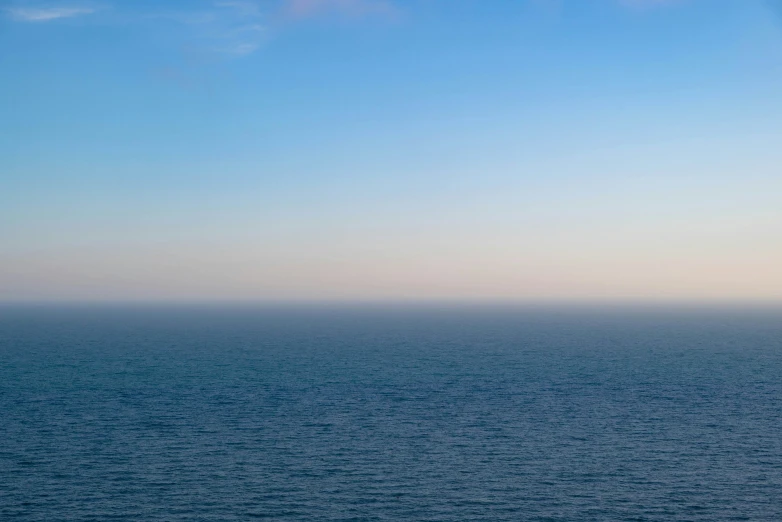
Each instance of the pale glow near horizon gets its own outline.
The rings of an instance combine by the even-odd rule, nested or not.
[[[522,2],[462,6],[388,1],[389,10],[339,12],[317,9],[295,17],[258,8],[216,10],[212,4],[173,2],[170,13],[122,10],[121,5],[30,22],[10,15],[0,19],[0,44],[19,49],[19,58],[8,61],[9,80],[0,89],[0,148],[0,301],[333,300],[782,301],[782,31],[764,2],[693,1],[634,7],[622,2],[562,3],[561,9],[539,9]]]

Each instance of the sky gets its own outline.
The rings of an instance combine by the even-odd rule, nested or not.
[[[782,0],[62,0],[0,0],[0,301],[257,301],[276,300],[745,301],[782,302]]]

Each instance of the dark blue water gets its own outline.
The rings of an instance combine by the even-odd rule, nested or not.
[[[2,308],[0,317],[0,520],[433,520],[704,520],[782,520],[782,312],[770,310],[596,310],[515,308],[207,308]]]

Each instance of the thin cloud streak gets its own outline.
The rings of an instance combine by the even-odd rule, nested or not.
[[[334,13],[354,17],[377,16],[394,16],[397,12],[397,7],[392,3],[385,0],[285,0],[285,9],[288,15],[294,18],[306,18]]]
[[[94,13],[97,9],[84,7],[59,7],[43,8],[21,7],[13,7],[4,9],[12,19],[24,22],[44,22],[90,14]]]
[[[268,33],[268,24],[276,12],[293,21],[334,15],[352,18],[381,17],[396,17],[400,9],[394,0],[283,0],[274,7],[272,2],[266,3],[256,0],[218,0],[203,9],[187,10],[169,12],[147,13],[147,17],[167,19],[174,23],[192,27],[192,37],[204,42],[209,52],[239,57],[252,54],[262,47],[263,40]],[[94,7],[78,6],[58,7],[29,6],[5,7],[6,14],[15,21],[36,23],[47,22],[93,14],[98,10]],[[627,8],[647,8],[682,3],[686,0],[615,0],[618,5]],[[562,0],[530,0],[546,4],[559,5]]]
[[[651,8],[670,5],[676,4],[683,3],[684,0],[619,0],[620,4],[626,7],[633,8]]]
[[[184,46],[203,55],[217,54],[240,56],[249,55],[260,48],[268,31],[266,16],[258,3],[247,1],[226,1],[214,2],[209,6],[202,9],[189,11],[164,11],[142,15],[149,20],[159,20],[184,29],[183,39],[191,41]]]
[[[257,3],[248,1],[232,0],[234,1],[221,1],[214,4],[216,11],[214,19],[210,26],[210,37],[218,42],[215,51],[240,56],[252,54],[261,47],[263,37],[266,32],[265,20],[262,11]]]
[[[222,1],[214,3],[216,7],[229,8],[234,9],[239,15],[253,18],[261,17],[261,11],[259,6],[257,3],[248,1],[230,0],[232,1]]]

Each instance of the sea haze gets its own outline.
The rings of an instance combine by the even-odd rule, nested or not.
[[[782,309],[524,307],[500,306],[313,306],[189,307],[5,306],[0,309],[0,510],[1,520],[348,520],[648,520],[782,520]]]

